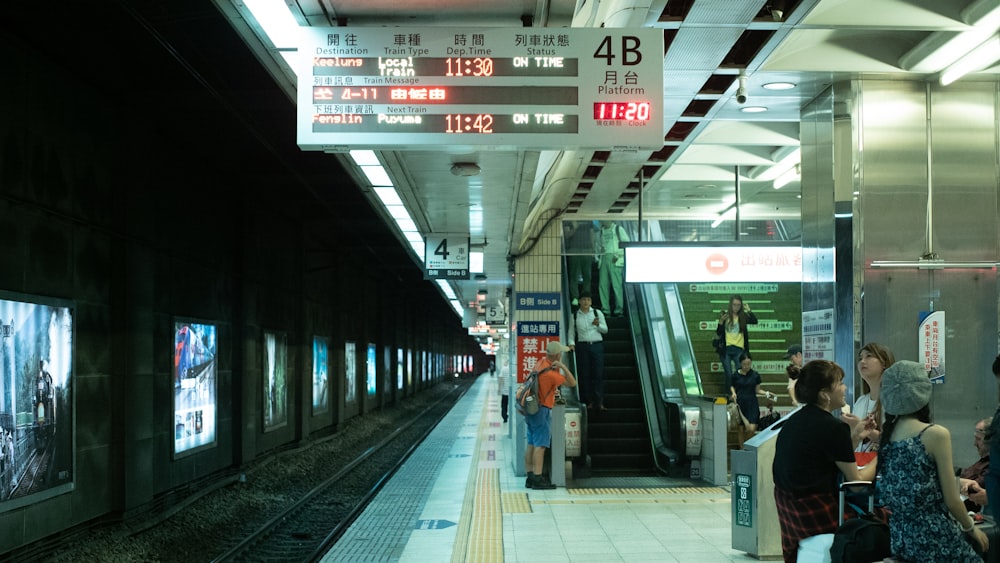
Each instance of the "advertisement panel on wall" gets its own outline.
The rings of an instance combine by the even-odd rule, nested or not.
[[[263,427],[265,432],[283,426],[287,423],[287,381],[286,377],[287,363],[287,338],[284,333],[270,332],[264,332],[263,375],[262,379],[264,386],[263,392],[264,402],[262,407],[263,415]]]
[[[312,406],[314,415],[324,413],[328,410],[329,401],[328,384],[328,339],[324,337],[315,336],[313,340],[313,375],[312,379],[313,383],[312,387],[313,399]]]
[[[217,378],[217,330],[215,325],[177,319],[174,324],[174,355],[173,359],[175,439],[174,444],[174,454],[189,453],[214,445],[216,440]]]
[[[946,317],[944,311],[923,312],[919,313],[919,332],[918,336],[920,360],[928,371],[932,383],[937,384],[945,383],[946,370],[945,353]]]
[[[3,293],[0,297],[0,511],[19,507],[72,490],[74,485],[73,347],[74,313],[69,302]]]
[[[369,343],[367,347],[366,362],[366,386],[367,396],[371,397],[376,395],[378,386],[376,366],[376,345],[373,343]]]
[[[345,342],[345,402],[350,403],[356,401],[357,379],[357,363],[356,346],[355,342]]]

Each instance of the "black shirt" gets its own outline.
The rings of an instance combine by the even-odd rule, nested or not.
[[[773,470],[774,484],[788,491],[801,494],[824,492],[837,492],[839,470],[836,461],[855,462],[850,427],[826,411],[812,404],[806,404],[784,423],[777,438]]]

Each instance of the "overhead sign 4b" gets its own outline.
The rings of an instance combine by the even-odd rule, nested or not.
[[[427,234],[425,241],[425,279],[469,279],[469,253],[470,239],[468,233],[462,234]]]

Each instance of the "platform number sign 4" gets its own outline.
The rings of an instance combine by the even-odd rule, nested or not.
[[[427,235],[425,242],[425,279],[469,279],[469,234],[431,234]]]

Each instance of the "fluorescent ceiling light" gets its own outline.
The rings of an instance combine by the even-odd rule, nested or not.
[[[757,166],[750,170],[748,174],[749,178],[756,181],[772,181],[801,162],[801,151],[799,147],[787,146],[777,148],[772,154],[772,159],[775,163],[769,166]]]
[[[477,251],[473,251],[469,253],[470,269],[470,273],[483,273],[484,271],[483,267],[484,261],[484,253]]]
[[[954,82],[967,74],[982,70],[1000,61],[1000,36],[994,35],[970,51],[943,71],[939,79],[942,86],[946,86]]]
[[[711,224],[711,228],[716,228],[725,220],[732,214],[735,214],[736,206],[735,202],[721,212],[717,219]]]
[[[422,234],[416,231],[409,231],[402,233],[408,242],[413,243],[423,243],[424,239]]]
[[[409,213],[405,207],[401,205],[392,205],[390,206],[386,206],[386,209],[393,218],[398,221],[402,220],[413,221]]]
[[[244,4],[257,22],[269,41],[278,49],[296,49],[298,44],[299,26],[285,3],[280,1],[270,0],[242,0]]]
[[[349,154],[358,166],[372,166],[381,164],[376,154],[373,150],[351,150]]]
[[[970,26],[968,30],[960,32],[937,31],[931,34],[899,59],[899,67],[908,71],[926,73],[938,72],[953,64],[984,41],[1000,27],[1000,7],[995,0],[977,0],[962,10],[960,18]]]
[[[392,186],[394,185],[384,168],[380,165],[373,166],[362,166],[360,167],[372,186]]]
[[[449,281],[442,279],[435,280],[438,285],[448,298],[453,300],[458,298],[457,297]]]
[[[796,181],[800,179],[800,166],[796,164],[780,175],[774,180],[773,189],[779,189],[784,186],[793,181]]]
[[[768,108],[763,106],[745,106],[740,109],[741,112],[748,113],[760,113],[768,111]]]
[[[762,85],[762,88],[769,90],[787,90],[792,89],[796,87],[796,83],[786,82],[774,82],[770,83],[766,83]]]
[[[464,316],[464,309],[461,303],[457,300],[450,300],[451,305],[455,311],[460,317]]]
[[[405,232],[414,231],[419,231],[412,219],[407,218],[405,219],[396,219],[396,223],[401,231]]]
[[[387,207],[395,205],[404,205],[396,190],[392,187],[375,187],[374,190],[382,203]]]
[[[411,247],[414,251],[417,256],[422,260],[425,258],[424,253],[424,245],[423,241],[417,241],[409,240]]]

